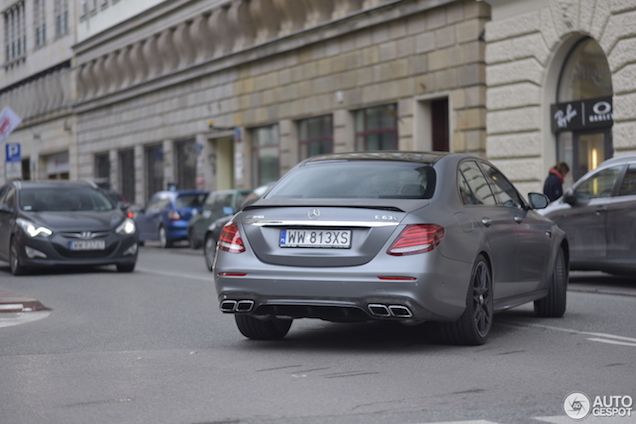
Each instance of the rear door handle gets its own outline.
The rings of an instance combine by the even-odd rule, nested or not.
[[[523,222],[523,217],[517,216],[516,216],[513,218],[515,222],[520,224],[521,223]]]
[[[595,214],[597,215],[601,215],[599,214],[603,213],[607,212],[607,207],[605,206],[598,206],[595,210]]]
[[[492,224],[492,220],[491,219],[487,217],[483,217],[481,221],[484,226],[488,227]]]

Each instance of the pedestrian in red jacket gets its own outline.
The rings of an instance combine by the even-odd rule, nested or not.
[[[545,181],[543,190],[544,194],[548,197],[551,202],[560,198],[563,194],[563,185],[564,179],[570,170],[569,166],[564,162],[560,162],[553,166],[549,171],[549,174]]]

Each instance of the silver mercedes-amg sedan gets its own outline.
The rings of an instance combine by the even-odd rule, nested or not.
[[[454,344],[477,345],[486,342],[495,312],[533,301],[537,315],[544,317],[560,317],[565,313],[568,276],[568,244],[565,234],[551,221],[534,211],[547,205],[547,198],[543,194],[529,193],[527,202],[503,174],[488,161],[466,154],[379,151],[322,155],[307,159],[288,172],[263,198],[236,214],[223,230],[218,243],[213,272],[221,311],[234,315],[239,330],[244,336],[254,339],[279,339],[287,334],[294,318],[316,318],[336,322],[387,320],[411,324],[427,321],[437,322],[445,341]]]

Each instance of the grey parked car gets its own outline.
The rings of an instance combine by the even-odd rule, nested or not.
[[[598,270],[618,274],[636,274],[636,229],[633,225],[636,221],[636,156],[625,156],[607,160],[597,168],[587,173],[565,192],[562,197],[549,205],[542,213],[560,226],[567,234],[570,245],[570,270]]]
[[[206,232],[209,226],[216,220],[226,216],[233,215],[238,209],[244,200],[252,191],[251,189],[231,189],[229,190],[222,190],[213,192],[207,197],[200,210],[193,214],[193,216],[188,225],[188,239],[192,248],[197,249],[203,245]]]
[[[443,336],[450,343],[473,345],[486,342],[496,311],[534,301],[536,314],[545,317],[560,317],[565,313],[568,276],[568,244],[564,231],[534,210],[549,204],[544,194],[531,193],[527,202],[503,174],[488,162],[472,155],[382,151],[314,156],[300,163],[282,178],[264,197],[240,211],[224,228],[220,236],[213,273],[221,310],[234,316],[239,330],[246,337],[256,339],[277,339],[285,336],[295,318],[317,318],[337,322],[389,320],[407,323],[438,322]]]

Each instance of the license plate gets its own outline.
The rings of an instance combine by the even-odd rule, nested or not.
[[[279,247],[298,247],[321,248],[350,248],[351,244],[351,230],[293,230],[288,229],[280,231]]]
[[[106,246],[105,240],[81,240],[77,241],[73,241],[69,242],[69,246],[70,250],[104,250]]]

